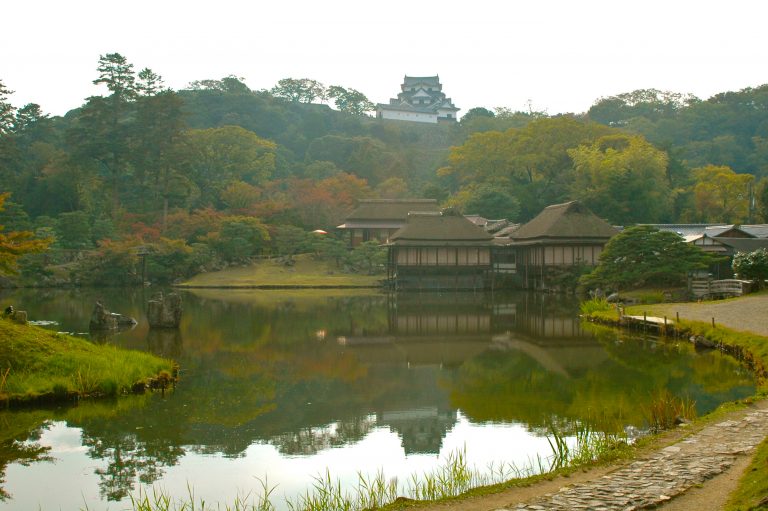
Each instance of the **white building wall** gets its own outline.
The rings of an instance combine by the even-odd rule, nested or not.
[[[437,123],[438,114],[432,114],[416,112],[409,112],[393,110],[381,109],[380,111],[382,119],[386,119],[406,121],[429,123]]]

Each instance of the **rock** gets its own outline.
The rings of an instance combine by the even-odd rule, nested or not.
[[[94,307],[89,324],[89,328],[92,330],[113,330],[117,329],[117,323],[116,319],[104,306],[101,302],[97,301]]]
[[[182,304],[180,295],[175,293],[171,293],[165,296],[160,292],[153,296],[151,300],[148,302],[147,313],[148,320],[151,328],[178,328],[180,324],[182,311]]]
[[[618,302],[620,298],[618,293],[611,293],[606,297],[606,301],[608,301],[610,303],[614,303]]]
[[[10,316],[13,321],[19,324],[26,325],[28,321],[27,313],[26,311],[16,310]]]
[[[697,347],[712,348],[716,348],[716,343],[713,341],[703,336],[699,335],[691,336],[689,340]]]
[[[92,330],[116,330],[119,328],[132,327],[138,324],[134,318],[111,312],[105,308],[101,302],[97,301],[91,316],[89,327]]]

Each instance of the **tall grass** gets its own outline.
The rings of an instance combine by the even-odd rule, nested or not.
[[[587,300],[580,303],[580,310],[581,314],[586,315],[590,315],[597,312],[606,312],[611,310],[615,307],[604,298],[592,298],[594,299]]]
[[[643,408],[644,415],[651,431],[657,432],[674,427],[682,420],[693,420],[696,416],[695,402],[686,397],[684,398],[679,398],[670,393],[667,389],[662,389],[652,394],[650,404]]]
[[[489,486],[556,470],[561,468],[592,463],[625,442],[625,437],[619,434],[597,432],[584,425],[578,425],[573,442],[552,426],[548,437],[552,451],[551,456],[539,457],[521,468],[512,463],[490,464],[483,471],[469,464],[465,447],[451,452],[440,466],[429,472],[414,474],[402,486],[396,478],[387,480],[382,470],[369,478],[358,472],[357,488],[346,490],[339,479],[333,477],[328,469],[321,475],[315,476],[312,488],[292,499],[286,497],[286,505],[292,511],[361,511],[378,509],[394,502],[403,496],[420,501],[435,501],[458,496],[478,487]],[[203,501],[195,502],[194,492],[190,489],[186,500],[174,502],[166,494],[153,490],[151,495],[145,491],[132,498],[133,511],[204,511],[208,510],[243,511],[273,511],[274,507],[270,500],[274,488],[263,482],[260,491],[249,504],[248,499],[238,498],[230,505],[212,507]]]
[[[11,369],[9,366],[5,371],[1,372],[0,373],[0,394],[4,394],[6,388],[8,375],[10,374]]]

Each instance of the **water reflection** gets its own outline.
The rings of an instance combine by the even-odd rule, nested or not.
[[[178,331],[148,330],[143,310],[150,293],[138,292],[113,291],[53,292],[40,295],[24,291],[0,298],[0,308],[12,303],[28,310],[32,318],[58,321],[60,330],[83,331],[96,298],[102,300],[109,309],[138,318],[137,328],[111,337],[105,342],[177,359],[182,368],[180,384],[172,394],[140,396],[37,413],[12,439],[35,437],[47,421],[60,421],[71,428],[79,428],[87,456],[97,464],[99,494],[104,501],[123,501],[137,483],[170,482],[170,469],[195,456],[199,463],[248,458],[252,446],[272,446],[283,460],[300,459],[313,460],[334,449],[351,449],[360,465],[379,456],[364,440],[381,431],[396,434],[405,457],[439,454],[459,422],[468,421],[466,444],[470,452],[489,428],[521,423],[532,435],[539,435],[553,419],[564,427],[586,421],[603,430],[643,424],[642,409],[655,389],[663,388],[695,399],[700,412],[754,391],[752,378],[731,360],[717,352],[696,353],[685,343],[664,343],[584,326],[578,319],[576,302],[569,298],[527,294],[403,294],[253,291],[199,291],[183,294],[185,311]],[[47,453],[33,443],[29,452],[9,456],[2,467]],[[15,424],[23,412],[2,412],[0,420]],[[9,493],[25,482],[8,480]],[[507,446],[497,446],[488,456],[506,452]],[[312,466],[311,475],[321,472],[326,466]],[[268,465],[256,472],[268,474]],[[232,490],[218,498],[231,498]]]

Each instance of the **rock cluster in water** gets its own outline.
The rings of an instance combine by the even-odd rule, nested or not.
[[[97,301],[92,312],[89,327],[92,330],[116,330],[120,328],[130,328],[136,325],[137,321],[131,317],[108,311],[101,302]]]
[[[182,311],[182,304],[180,295],[173,293],[164,296],[162,292],[153,296],[148,303],[147,312],[148,321],[151,328],[178,328],[180,324]]]

